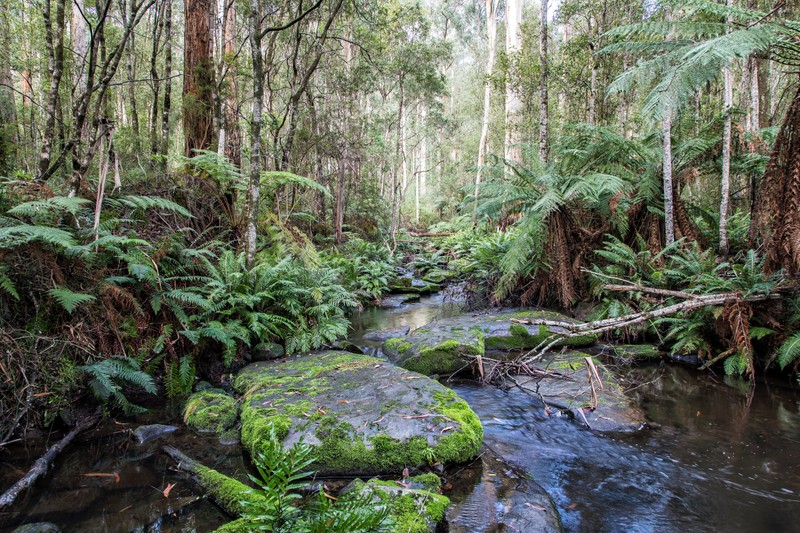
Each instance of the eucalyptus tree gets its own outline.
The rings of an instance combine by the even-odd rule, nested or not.
[[[488,144],[491,106],[492,84],[491,78],[494,67],[496,51],[497,31],[497,2],[493,0],[485,0],[485,9],[487,44],[487,56],[485,70],[483,112],[481,128],[481,134],[478,149],[477,167],[474,194],[476,211],[480,190],[480,186],[485,163]]]

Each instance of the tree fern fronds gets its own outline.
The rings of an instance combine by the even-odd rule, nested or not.
[[[56,302],[70,314],[80,305],[87,302],[92,301],[97,298],[93,295],[82,293],[77,293],[63,287],[61,288],[53,288],[47,291],[50,296],[53,297]]]
[[[333,197],[328,188],[309,178],[288,172],[280,171],[267,171],[261,173],[261,179],[262,189],[269,192],[273,192],[283,186],[290,185],[302,187],[322,194],[329,198]]]
[[[50,217],[67,215],[77,216],[86,212],[92,201],[78,197],[67,197],[57,196],[44,200],[39,200],[22,203],[8,210],[7,214],[17,217],[25,217],[46,216]]]
[[[0,228],[0,249],[6,249],[18,247],[27,244],[35,242],[46,244],[60,248],[69,248],[77,245],[72,233],[62,229],[45,226],[40,226],[25,224],[20,224],[13,226]]]
[[[132,195],[116,198],[106,198],[106,202],[112,206],[124,206],[130,208],[145,211],[143,210],[155,209],[175,213],[188,218],[193,217],[186,208],[170,200],[161,197]]]

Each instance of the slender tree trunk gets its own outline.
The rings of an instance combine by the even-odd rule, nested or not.
[[[721,257],[727,257],[729,252],[727,229],[727,222],[730,194],[730,171],[732,140],[732,118],[731,113],[733,102],[733,78],[730,65],[724,65],[723,70],[723,90],[724,94],[723,111],[724,116],[721,188],[719,234],[719,252]],[[727,4],[729,9],[733,7],[733,0],[728,0]],[[727,32],[731,31],[730,26],[732,22],[729,18]]]
[[[518,163],[522,163],[521,140],[521,123],[523,108],[521,96],[513,80],[507,78],[506,85],[505,116],[505,160]],[[506,52],[509,58],[513,59],[521,50],[520,39],[520,28],[522,21],[522,0],[506,0]]]
[[[152,82],[152,97],[150,115],[150,153],[154,156],[159,153],[158,124],[159,124],[158,115],[160,91],[160,80],[157,67],[159,47],[160,47],[162,33],[164,28],[163,13],[166,2],[162,0],[161,2],[157,4],[153,14],[152,33],[151,32],[152,44],[150,63],[150,75]],[[164,82],[169,84],[169,79]]]
[[[37,176],[37,180],[42,180],[51,163],[53,142],[55,133],[56,108],[59,100],[58,93],[63,73],[64,55],[65,7],[65,0],[56,0],[56,8],[55,21],[51,21],[51,1],[47,0],[44,7],[44,17],[46,32],[46,45],[47,49],[50,75],[50,89],[46,105],[46,120],[42,138],[42,145]]]
[[[133,133],[133,147],[134,153],[138,153],[140,129],[139,124],[139,117],[136,103],[135,82],[136,78],[135,31],[130,36],[126,48],[126,70],[128,82],[127,90],[130,108],[131,126]],[[135,9],[135,0],[130,0],[130,7],[122,13],[130,12],[133,13]],[[124,0],[119,4],[124,7]],[[126,17],[124,17],[125,24],[127,25]]]
[[[16,137],[16,115],[13,88],[13,74],[10,62],[6,62],[4,65],[0,65],[0,175],[9,176],[15,167]],[[0,31],[0,45],[5,50],[11,50],[11,36],[9,31]],[[9,25],[8,17],[10,13],[3,9],[0,13],[0,24]]]
[[[223,0],[227,5],[224,28],[224,56],[227,72],[228,85],[224,105],[224,152],[227,158],[237,167],[241,167],[241,133],[238,118],[238,83],[235,66],[232,62],[235,52],[236,40],[236,13],[235,0]]]
[[[546,164],[549,159],[549,129],[548,71],[548,0],[541,0],[540,19],[540,38],[539,55],[541,72],[540,76],[539,127],[539,158]]]
[[[261,46],[261,5],[260,0],[251,0],[249,18],[249,39],[250,43],[253,74],[253,90],[252,113],[250,124],[250,170],[247,194],[247,223],[245,239],[246,260],[248,267],[252,268],[255,262],[255,255],[257,244],[258,207],[260,194],[261,158],[261,143],[262,107],[264,95],[264,77],[263,54]]]
[[[404,84],[403,75],[401,73],[399,83],[399,94],[398,117],[395,166],[392,173],[391,210],[391,217],[390,232],[393,237],[399,228],[399,207],[401,195],[399,190],[400,186],[398,175],[397,167],[401,160],[401,156],[404,161],[403,140],[404,104]]]
[[[213,3],[209,0],[185,0],[184,6],[185,20],[183,105],[184,155],[191,158],[197,150],[206,150],[212,147],[213,140],[214,94],[214,82],[212,58],[211,28],[210,19],[212,15]]]
[[[165,83],[164,96],[161,119],[161,143],[159,152],[162,156],[162,169],[166,170],[167,166],[166,157],[169,152],[170,118],[172,83],[172,61],[173,57],[172,48],[172,0],[165,0],[164,29],[164,43],[165,65],[164,71]]]
[[[663,184],[664,204],[665,226],[665,236],[666,244],[669,245],[675,241],[674,218],[673,190],[672,177],[672,154],[671,131],[672,122],[671,109],[667,109],[664,113],[664,117],[662,121],[662,129],[663,139],[662,143],[663,155]]]
[[[496,51],[497,30],[496,9],[496,5],[495,0],[485,0],[487,23],[488,47],[488,56],[485,70],[483,114],[478,156],[474,195],[475,201],[475,209],[477,207],[486,155],[488,151],[488,137],[490,121],[492,88],[491,77],[494,67]]]

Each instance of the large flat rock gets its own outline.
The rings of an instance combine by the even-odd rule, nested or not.
[[[243,396],[241,404],[242,443],[251,454],[257,453],[263,441],[273,434],[288,446],[301,439],[316,448],[314,469],[323,474],[368,475],[398,473],[405,467],[413,468],[436,462],[463,462],[474,456],[482,443],[483,431],[478,417],[456,393],[431,379],[376,358],[339,351],[327,351],[276,362],[258,362],[245,367],[235,379],[235,389]]]
[[[508,350],[531,349],[547,344],[554,334],[567,332],[558,326],[534,325],[519,323],[514,320],[544,320],[576,323],[575,320],[555,312],[536,310],[504,310],[496,312],[473,314],[437,320],[413,331],[407,335],[393,338],[386,341],[383,346],[384,355],[392,362],[402,367],[428,375],[453,373],[465,368],[476,355],[484,355],[485,350]],[[560,341],[554,344],[554,348],[563,346],[576,347],[589,346],[595,342],[596,336],[581,336]]]
[[[546,405],[564,411],[593,430],[604,432],[630,432],[640,430],[646,422],[644,413],[624,392],[618,377],[596,358],[580,352],[573,352],[559,354],[547,354],[533,365],[543,373],[538,376],[518,376],[515,381],[524,389],[539,396]],[[587,361],[591,362],[596,372],[590,370],[590,366]]]

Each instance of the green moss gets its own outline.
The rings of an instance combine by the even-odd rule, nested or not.
[[[253,523],[249,520],[243,519],[239,519],[228,523],[214,530],[212,533],[249,533],[253,531]]]
[[[257,405],[258,398],[251,400],[242,406],[241,418],[242,422],[242,430],[241,439],[243,446],[252,453],[261,448],[262,442],[272,439],[272,435],[281,440],[285,439],[292,425],[292,418],[281,413],[274,407],[264,408]]]
[[[201,485],[205,490],[225,511],[234,516],[239,516],[245,509],[241,501],[257,501],[264,498],[258,492],[241,482],[202,465],[197,465],[197,477]]]
[[[460,424],[460,431],[452,433],[441,439],[435,450],[436,456],[441,462],[465,462],[476,455],[483,441],[483,429],[480,420],[467,403],[459,398],[454,391],[448,389],[443,392],[433,395],[438,404],[432,407],[432,411],[437,412]]]
[[[545,345],[550,341],[555,339],[554,334],[544,325],[539,325],[537,333],[532,335],[524,325],[518,324],[511,324],[509,327],[509,335],[487,336],[485,341],[487,349],[502,349],[506,350],[525,349],[530,349]],[[584,335],[578,337],[562,339],[555,343],[552,347],[583,347],[591,345],[597,340],[597,336],[593,335]]]
[[[221,392],[217,392],[213,389],[193,394],[187,401],[184,408],[184,422],[190,427],[199,431],[208,432],[214,432],[220,434],[233,427],[237,420],[237,404],[235,399]]]
[[[354,481],[354,490],[350,493],[357,494],[363,494],[366,490],[371,495],[375,504],[386,506],[394,523],[391,531],[395,533],[429,533],[435,529],[435,525],[443,520],[450,501],[447,497],[424,490],[412,490],[400,488],[395,482],[372,479],[368,483],[358,480]]]
[[[409,482],[421,485],[426,490],[435,493],[439,493],[441,486],[441,478],[437,475],[433,473],[428,473],[410,477]]]
[[[413,344],[409,342],[403,337],[393,338],[385,341],[383,349],[388,353],[395,353],[399,355],[403,355],[409,351],[413,349]]]

